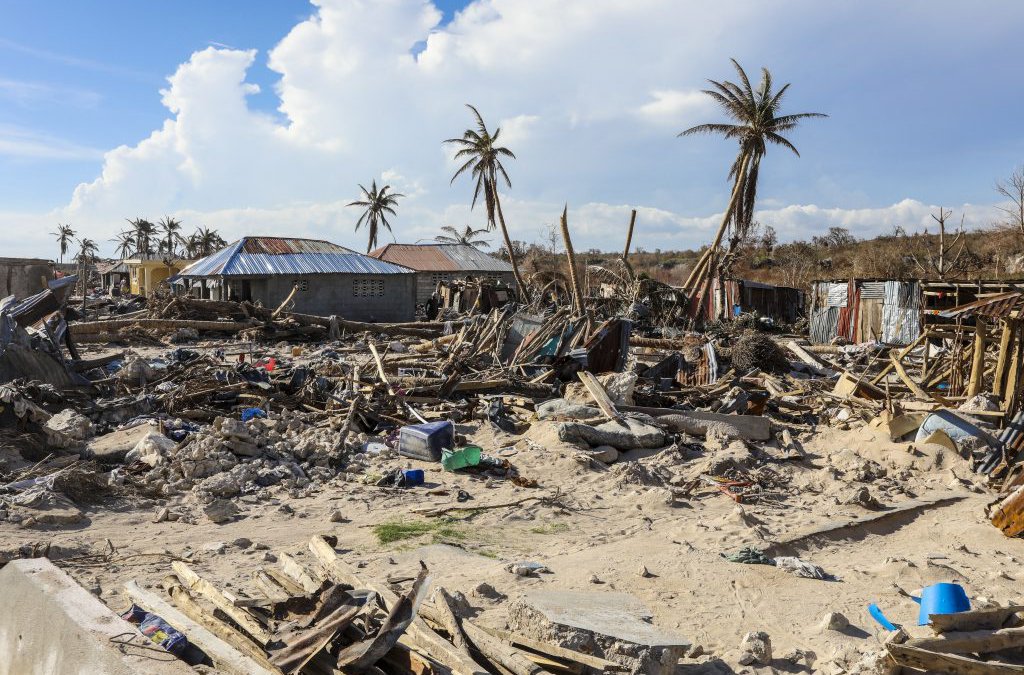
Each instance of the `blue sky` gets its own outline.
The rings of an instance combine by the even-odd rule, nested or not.
[[[469,123],[461,104],[472,99],[494,125],[502,124],[517,155],[509,201],[517,238],[537,239],[567,200],[585,246],[617,248],[624,212],[639,206],[641,246],[671,248],[700,245],[726,200],[725,173],[734,148],[720,139],[675,139],[674,133],[692,123],[721,118],[697,93],[704,77],[733,78],[728,57],[738,58],[752,75],[764,63],[780,81],[793,83],[787,109],[826,111],[830,119],[810,122],[791,134],[802,158],[772,149],[762,171],[762,220],[776,225],[784,239],[806,237],[837,223],[868,236],[897,224],[920,229],[935,204],[966,211],[969,224],[982,225],[993,219],[994,183],[1024,161],[1019,115],[1024,99],[1016,60],[1024,2],[993,0],[984,9],[953,1],[831,3],[652,0],[553,3],[534,0],[321,0],[98,2],[1,0],[0,5],[0,227],[24,227],[34,234],[7,246],[18,255],[52,255],[44,230],[66,220],[105,242],[127,217],[178,214],[190,225],[216,225],[229,236],[286,229],[361,247],[344,203],[355,196],[355,183],[388,179],[409,196],[395,226],[397,239],[430,237],[441,224],[480,224],[480,214],[468,212],[466,185],[447,186],[451,165],[438,143]]]

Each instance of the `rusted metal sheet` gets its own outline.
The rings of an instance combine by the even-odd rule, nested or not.
[[[1014,537],[1024,532],[1024,484],[1017,487],[1004,499],[992,506],[989,514],[991,522],[1008,537]]]
[[[939,316],[946,318],[955,318],[976,315],[982,315],[995,318],[1007,318],[1014,312],[1024,308],[1024,292],[1016,291],[1011,291],[991,296],[939,312]]]
[[[512,266],[507,262],[493,257],[468,244],[389,244],[372,252],[373,257],[419,271],[460,272],[512,272]]]

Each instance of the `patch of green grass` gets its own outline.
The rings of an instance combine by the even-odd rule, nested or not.
[[[454,541],[464,541],[467,537],[467,533],[458,526],[457,521],[449,519],[439,519],[428,521],[386,521],[373,527],[373,531],[380,544],[385,545],[404,540],[431,534],[433,543],[442,543]]]
[[[553,523],[545,523],[539,526],[534,527],[530,529],[530,532],[543,535],[561,533],[569,531],[570,528],[568,524],[555,522]]]

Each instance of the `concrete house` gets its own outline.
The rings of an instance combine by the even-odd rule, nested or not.
[[[511,264],[491,256],[468,244],[453,244],[435,243],[431,244],[389,244],[375,250],[370,255],[378,259],[409,268],[416,271],[416,303],[423,303],[429,298],[439,282],[447,282],[464,279],[468,276],[478,279],[493,279],[515,289],[515,281]]]
[[[46,289],[48,282],[54,278],[54,264],[47,260],[30,258],[16,258],[0,257],[0,298],[13,295],[19,298],[25,298]]]
[[[178,274],[191,294],[206,298],[258,301],[267,307],[275,307],[284,301],[295,286],[294,311],[323,316],[336,315],[345,319],[374,322],[393,322],[410,321],[415,318],[414,273],[409,269],[367,256],[324,240],[275,237],[244,237],[221,250],[190,265]]]
[[[155,291],[160,284],[176,274],[189,265],[191,261],[183,260],[167,260],[163,257],[153,255],[122,260],[123,270],[127,271],[130,287],[130,293],[138,295],[147,295]]]

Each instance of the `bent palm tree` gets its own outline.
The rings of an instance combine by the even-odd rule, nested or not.
[[[684,287],[689,290],[694,281],[706,270],[710,270],[715,255],[727,228],[731,224],[733,228],[729,251],[732,251],[745,235],[752,221],[756,197],[760,163],[769,143],[786,147],[799,157],[796,147],[781,134],[795,128],[802,119],[828,116],[820,113],[804,113],[779,115],[780,104],[790,85],[786,84],[777,91],[773,91],[772,75],[767,68],[762,68],[762,76],[758,89],[754,90],[744,70],[735,59],[731,59],[741,83],[709,81],[713,88],[705,91],[735,123],[701,124],[682,131],[679,137],[700,134],[718,134],[738,142],[739,151],[727,177],[734,181],[730,200],[713,243],[694,267]]]
[[[476,236],[488,230],[482,229],[474,229],[467,224],[461,232],[452,226],[444,226],[440,229],[447,234],[437,235],[434,240],[440,243],[459,244],[467,244],[472,246],[485,247],[491,246],[489,240],[478,238]]]
[[[153,251],[151,240],[156,234],[156,226],[150,221],[140,218],[133,219],[127,219],[132,228],[132,232],[135,240],[135,254],[144,257],[152,255]]]
[[[359,185],[362,192],[362,199],[351,202],[346,206],[359,206],[365,209],[355,225],[356,232],[365,221],[368,232],[368,240],[367,253],[376,247],[381,224],[391,232],[391,226],[387,219],[386,214],[397,215],[394,209],[397,205],[397,199],[405,196],[400,193],[387,193],[391,186],[385,185],[378,190],[375,180],[371,183],[371,187],[368,191],[363,185]]]
[[[66,255],[75,235],[75,233],[70,224],[58,224],[57,229],[52,233],[57,239],[59,245],[60,255],[59,263],[63,263],[63,257]]]
[[[129,231],[123,231],[110,240],[117,244],[115,248],[115,252],[122,260],[129,257],[134,250],[135,240],[133,232]]]
[[[500,132],[500,128],[496,129],[493,134],[489,132],[478,110],[470,104],[466,104],[473,114],[476,122],[476,129],[466,129],[461,138],[445,139],[444,144],[452,144],[459,148],[454,157],[458,160],[466,160],[452,176],[451,183],[467,170],[475,181],[474,193],[471,208],[474,208],[482,193],[486,207],[488,230],[493,230],[495,226],[495,216],[500,225],[506,248],[519,292],[525,300],[529,301],[529,290],[522,280],[514,250],[502,212],[497,186],[499,175],[510,189],[511,181],[501,161],[502,156],[515,160],[515,156],[509,149],[496,145]]]

